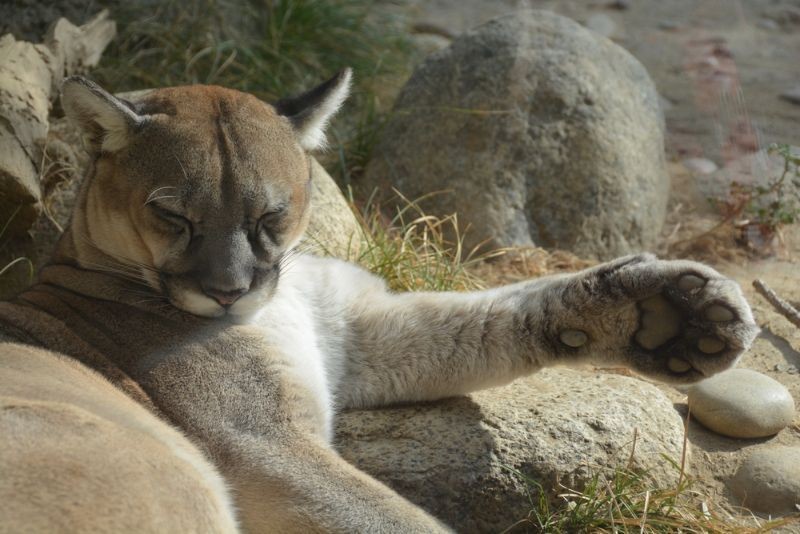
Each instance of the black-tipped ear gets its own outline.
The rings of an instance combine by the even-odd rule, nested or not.
[[[330,119],[338,110],[349,95],[352,73],[351,68],[346,68],[328,80],[316,87],[296,97],[279,100],[275,105],[277,111],[288,118],[296,131],[302,147],[307,150],[311,150],[323,147],[325,143],[325,135],[324,131]]]
[[[73,76],[66,79],[62,86],[61,103],[67,117],[81,129],[88,150],[96,152],[115,152],[125,147],[129,142],[131,134],[145,120],[125,103],[112,95],[90,80],[79,76]]]

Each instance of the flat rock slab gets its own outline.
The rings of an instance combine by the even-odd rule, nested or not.
[[[768,446],[754,450],[741,465],[729,484],[731,490],[740,500],[742,505],[755,511],[776,515],[797,513],[800,509],[800,447],[784,446]]]
[[[678,472],[662,457],[662,453],[678,461],[682,450],[683,426],[681,418],[663,392],[643,381],[623,376],[565,369],[549,369],[506,386],[436,403],[343,413],[338,420],[336,446],[345,459],[384,482],[460,532],[500,532],[528,514],[530,507],[529,493],[537,490],[523,484],[512,468],[539,483],[554,502],[564,486],[579,488],[595,473],[627,465],[636,431],[637,435],[633,468],[647,469],[662,488],[676,483]]]
[[[688,404],[693,417],[709,429],[722,435],[737,438],[756,438],[774,435],[791,423],[795,412],[795,406],[791,394],[782,384],[767,376],[749,369],[731,369],[697,384],[688,391]]]

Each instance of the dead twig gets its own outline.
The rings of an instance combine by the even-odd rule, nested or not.
[[[788,302],[777,295],[766,283],[759,279],[755,279],[753,283],[754,288],[782,315],[788,319],[792,323],[800,329],[800,312],[796,309]]]

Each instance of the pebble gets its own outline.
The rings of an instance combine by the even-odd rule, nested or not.
[[[729,483],[732,493],[739,499],[744,507],[759,512],[776,515],[796,513],[800,504],[800,446],[768,446],[754,450],[741,465]]]
[[[704,158],[686,158],[682,163],[692,174],[705,175],[710,174],[718,170],[718,166],[711,160]]]
[[[431,54],[449,46],[451,42],[449,39],[440,35],[423,33],[411,34],[412,44],[425,56]]]
[[[658,23],[658,28],[665,31],[674,31],[680,28],[680,24],[675,21],[669,20],[665,20]]]
[[[780,94],[780,98],[789,102],[796,105],[800,105],[800,86],[794,88],[784,92]]]
[[[779,24],[773,20],[764,18],[763,18],[758,21],[758,26],[766,30],[772,31],[776,31],[780,29]]]
[[[792,375],[796,374],[800,374],[800,368],[794,365],[788,364],[776,364],[773,368],[774,371],[779,372],[784,372]]]
[[[607,15],[600,13],[596,13],[589,16],[586,22],[586,27],[598,34],[603,36],[609,38],[616,32],[616,24],[612,18]]]
[[[631,0],[614,0],[607,4],[609,8],[620,10],[628,10],[631,6]]]
[[[749,369],[733,369],[721,373],[692,386],[688,393],[688,404],[693,417],[709,429],[722,435],[737,438],[756,438],[774,435],[791,423],[795,412],[794,402],[789,392],[782,384],[767,376]]]

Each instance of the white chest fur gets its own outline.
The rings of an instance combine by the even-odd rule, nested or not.
[[[312,310],[309,306],[308,300],[292,284],[282,284],[269,304],[256,313],[253,322],[264,328],[269,340],[290,363],[299,381],[308,388],[324,417],[324,427],[320,433],[330,442],[332,435],[333,405],[331,390],[325,368],[324,354],[320,349]]]
[[[336,391],[346,370],[346,338],[348,331],[349,314],[354,312],[352,303],[364,302],[385,294],[385,282],[355,265],[333,259],[301,255],[292,259],[289,267],[283,272],[275,296],[257,312],[251,322],[263,327],[271,343],[282,352],[292,365],[300,381],[309,388],[325,417],[325,427],[321,433],[329,442],[332,438],[333,422],[336,406]]]

